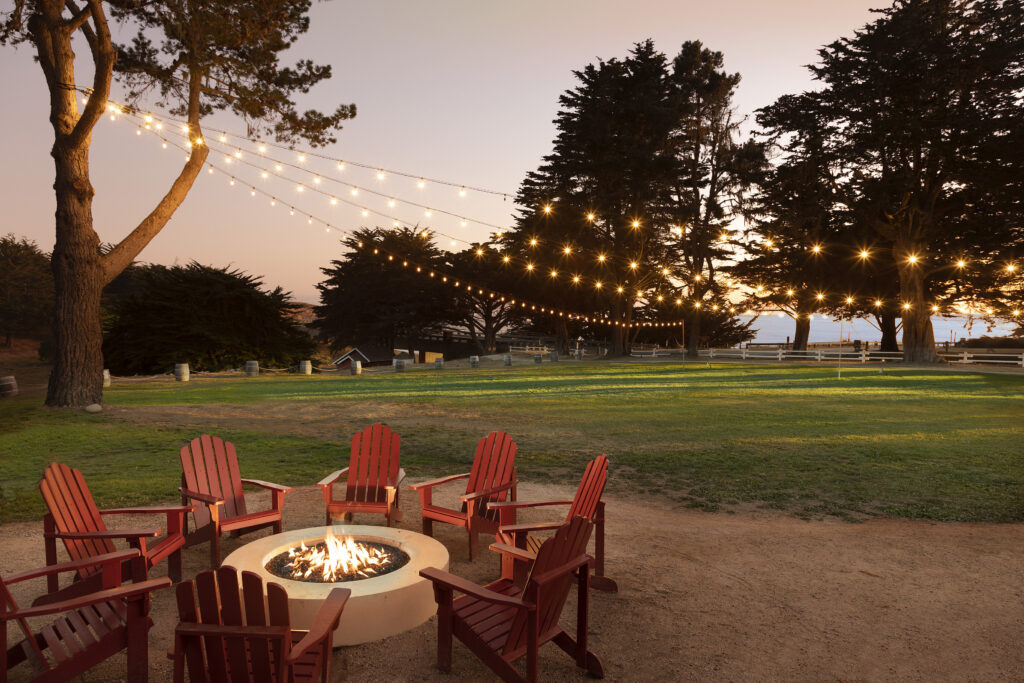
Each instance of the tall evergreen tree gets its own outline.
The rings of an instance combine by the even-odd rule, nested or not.
[[[0,237],[0,331],[1,345],[10,347],[13,336],[26,337],[43,340],[51,334],[54,294],[49,255],[44,252],[33,242],[24,238],[18,239],[12,234]]]
[[[905,361],[936,361],[931,312],[958,301],[993,301],[1008,304],[1006,293],[1013,290],[1021,269],[1014,262],[1024,246],[1024,109],[1019,104],[1024,85],[1024,4],[1019,0],[898,0],[876,20],[853,35],[824,47],[811,71],[823,85],[818,91],[784,97],[759,112],[758,122],[783,148],[782,165],[813,158],[820,175],[811,186],[828,188],[827,211],[853,214],[849,226],[871,233],[872,257],[898,275],[899,301],[892,302],[902,319]]]

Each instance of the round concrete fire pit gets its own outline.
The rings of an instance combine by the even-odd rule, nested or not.
[[[223,565],[259,574],[265,582],[278,582],[288,593],[292,625],[296,628],[308,628],[318,608],[332,588],[341,586],[353,591],[334,634],[334,646],[353,645],[377,640],[406,631],[423,623],[437,611],[431,584],[419,576],[420,569],[431,567],[447,570],[449,565],[449,552],[440,542],[418,533],[395,528],[352,525],[336,525],[296,530],[256,540],[234,551],[223,561]],[[409,562],[399,569],[381,576],[335,583],[321,583],[283,578],[269,571],[265,566],[277,555],[303,543],[309,546],[322,542],[329,531],[338,537],[349,536],[358,541],[369,541],[395,546],[409,556]]]

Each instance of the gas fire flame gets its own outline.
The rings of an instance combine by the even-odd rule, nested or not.
[[[324,540],[324,545],[311,548],[301,543],[299,548],[290,548],[289,553],[290,562],[284,568],[291,570],[293,578],[307,579],[315,573],[320,573],[324,582],[332,582],[341,580],[348,575],[369,578],[379,573],[389,562],[388,554],[381,549],[359,543],[349,537],[340,538],[328,532]]]

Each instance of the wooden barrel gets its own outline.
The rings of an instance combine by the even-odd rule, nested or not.
[[[537,352],[534,356],[534,360],[535,364],[541,364],[542,362],[542,354],[538,353]]]
[[[444,359],[442,358],[438,358],[434,360],[434,364],[436,369],[443,369],[444,367]]]
[[[111,386],[111,377],[109,369],[103,369],[103,387],[107,387]]]
[[[181,363],[175,364],[174,373],[176,381],[185,382],[189,382],[189,363]]]
[[[503,361],[505,366],[511,366],[512,364],[512,358],[511,354],[505,354],[503,357]]]
[[[247,376],[254,377],[259,375],[259,363],[255,359],[250,361],[246,361],[245,366],[245,372]]]
[[[16,380],[14,376],[4,376],[0,378],[0,397],[12,397],[18,395],[18,389]]]
[[[559,360],[557,351],[551,351],[549,355],[549,360],[552,362],[556,362]]]
[[[299,374],[307,375],[311,375],[312,371],[312,366],[311,361],[307,360],[299,361]]]
[[[350,360],[350,365],[349,367],[351,375],[362,375],[362,362],[359,360]]]
[[[404,371],[405,367],[405,359],[393,359],[393,367],[396,372],[400,372]]]
[[[469,357],[469,362],[471,367],[475,368],[478,367],[479,363],[479,356],[474,355]]]

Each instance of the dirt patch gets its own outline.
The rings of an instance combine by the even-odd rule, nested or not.
[[[1024,525],[948,524],[882,519],[855,524],[837,521],[811,522],[772,513],[709,514],[633,497],[608,497],[608,574],[619,582],[619,594],[592,593],[591,646],[605,664],[608,680],[1019,680],[1024,678],[1024,653],[1019,646],[1024,623]],[[380,642],[334,650],[336,680],[453,680],[435,670],[436,620]],[[42,524],[20,523],[0,526],[0,573],[8,574],[43,564]],[[150,634],[152,681],[171,680],[171,665],[165,656],[177,618],[170,589],[155,594],[152,612],[156,626]],[[436,534],[452,554],[451,571],[481,584],[496,575],[497,559],[489,553],[469,564],[464,531],[437,523]],[[323,504],[316,487],[303,487],[288,495],[284,517],[286,530],[319,525]],[[545,680],[581,680],[585,677],[555,645],[541,649],[540,669]],[[490,680],[489,671],[456,641],[452,674],[459,680]],[[520,499],[567,499],[573,494],[571,486],[523,485]],[[86,681],[105,681],[125,678],[123,654],[90,672]],[[419,530],[418,500],[406,490],[401,501],[405,528]],[[185,551],[185,574],[190,577],[207,566],[206,547]],[[44,588],[42,581],[18,586],[14,597],[25,602]],[[118,525],[137,527],[153,521],[135,517],[117,520]],[[225,556],[248,539],[226,540]],[[252,510],[268,503],[264,494],[254,494]],[[563,624],[571,627],[575,605],[568,605]],[[379,524],[379,517],[357,516],[356,523]],[[164,575],[167,567],[159,566],[153,574]],[[548,519],[539,513],[524,519]]]

